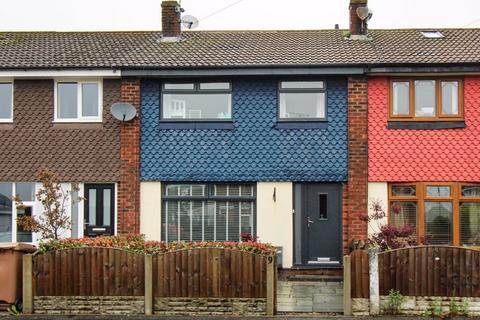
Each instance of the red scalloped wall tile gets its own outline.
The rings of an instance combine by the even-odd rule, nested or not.
[[[370,78],[368,88],[369,109],[368,114],[369,127],[368,131],[369,145],[369,169],[368,173],[369,181],[397,181],[480,181],[480,77],[465,77],[464,84],[464,108],[466,128],[458,129],[426,130],[401,130],[387,129],[388,107],[388,78]]]

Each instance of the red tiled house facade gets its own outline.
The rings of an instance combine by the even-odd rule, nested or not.
[[[421,243],[452,245],[478,245],[480,226],[480,170],[478,163],[480,152],[480,80],[479,76],[440,74],[433,76],[387,76],[370,77],[368,84],[368,136],[369,140],[368,161],[369,201],[381,200],[384,209],[389,212],[388,221],[392,224],[400,227],[409,226],[414,229]],[[401,98],[402,93],[396,86],[403,86],[411,97],[407,100]]]

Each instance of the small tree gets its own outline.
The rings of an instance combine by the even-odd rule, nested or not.
[[[40,233],[43,239],[59,239],[63,234],[62,230],[71,230],[71,219],[67,213],[66,207],[74,192],[78,192],[79,189],[77,184],[72,184],[72,189],[66,191],[62,188],[60,183],[56,182],[55,176],[50,172],[44,170],[38,175],[38,179],[42,184],[42,186],[35,195],[36,200],[42,203],[43,210],[40,214],[33,216],[23,216],[17,217],[17,224],[22,227],[25,231],[36,232]],[[22,200],[17,194],[12,198],[17,204],[17,208],[20,209],[26,208]],[[73,199],[72,203],[77,203],[83,199]]]
[[[369,236],[367,243],[368,246],[378,247],[383,251],[394,249],[403,248],[417,245],[418,243],[414,228],[410,226],[398,227],[388,223],[384,223],[384,219],[387,217],[387,213],[383,209],[379,200],[373,200],[370,204],[371,213],[364,214],[359,216],[360,219],[368,223],[374,223],[375,232]],[[392,208],[391,215],[400,214],[401,207],[393,206]]]

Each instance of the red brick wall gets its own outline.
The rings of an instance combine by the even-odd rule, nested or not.
[[[367,90],[368,84],[367,79],[362,77],[354,77],[348,79],[348,148],[349,152],[348,169],[348,182],[344,191],[344,217],[343,221],[344,247],[346,251],[351,241],[355,239],[367,239],[367,223],[359,219],[357,215],[364,214],[367,210],[367,189],[368,137],[367,133],[368,115],[368,94]]]
[[[388,96],[389,78],[369,78],[369,181],[389,182],[434,181],[460,181],[471,182],[480,181],[480,167],[477,162],[480,157],[480,76],[475,76],[464,77],[464,112],[466,128],[434,130],[399,130],[387,129],[388,111]]]
[[[162,11],[162,35],[165,37],[176,37],[180,36],[181,31],[180,20],[180,13],[175,10],[179,5],[177,1],[163,1],[161,5]]]
[[[120,148],[121,170],[121,180],[118,186],[118,233],[140,233],[140,184],[139,180],[140,168],[140,115],[133,120],[122,124],[120,130]],[[139,115],[140,113],[140,80],[133,78],[123,78],[121,85],[121,101],[130,103],[136,107]]]

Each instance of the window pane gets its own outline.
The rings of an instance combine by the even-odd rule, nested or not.
[[[252,202],[241,202],[241,233],[244,234],[248,234],[253,235],[253,221],[254,203]]]
[[[96,213],[97,205],[96,207],[97,199],[97,190],[95,189],[89,189],[88,199],[89,213],[89,225],[91,226],[95,226],[97,225],[96,218]]]
[[[214,241],[215,239],[215,215],[216,205],[215,201],[208,201],[207,204],[207,208],[204,213],[204,240],[207,241]]]
[[[416,194],[416,190],[415,186],[392,186],[392,195],[395,196],[415,196]]]
[[[458,81],[442,81],[442,115],[459,115],[458,100]]]
[[[166,186],[165,191],[167,196],[177,196],[179,195],[179,191],[180,185],[178,185],[170,184]]]
[[[179,201],[166,201],[164,210],[165,214],[162,220],[163,228],[164,232],[162,234],[163,239],[166,241],[178,241],[178,221],[179,205]]]
[[[446,245],[451,244],[452,236],[452,202],[425,202],[425,210],[426,238],[425,240],[427,244]]]
[[[78,222],[79,204],[79,195],[78,191],[72,191],[70,202],[71,206],[71,224],[72,222],[71,237],[74,238],[78,238],[79,236],[79,227],[80,227]]]
[[[461,195],[464,197],[480,197],[480,186],[462,186],[461,189]]]
[[[205,202],[203,201],[192,201],[192,212],[191,210],[192,218],[192,228],[191,226],[192,232],[192,241],[202,241],[203,239],[203,222],[204,210],[206,209]]]
[[[392,96],[393,104],[393,115],[409,115],[410,105],[410,100],[409,95],[410,97],[409,85],[410,85],[408,81],[404,82],[393,82],[393,98]]]
[[[214,196],[227,196],[228,194],[228,185],[224,184],[217,184],[215,185],[214,186]]]
[[[0,183],[0,242],[12,242],[12,215],[13,209],[11,197],[12,197],[12,183]]]
[[[419,117],[430,117],[435,116],[436,97],[435,92],[435,80],[416,80],[415,83],[415,115]]]
[[[239,241],[240,239],[240,202],[236,201],[229,201],[228,204],[228,235],[227,239],[230,241]]]
[[[450,186],[427,186],[427,196],[440,197],[449,197],[451,193],[450,188]]]
[[[29,231],[24,230],[20,225],[17,225],[17,242],[32,242],[32,233]],[[25,207],[21,209],[17,209],[17,215],[18,217],[23,216],[32,216],[32,207]]]
[[[12,117],[12,95],[13,85],[10,83],[0,83],[0,119],[11,119]]]
[[[35,183],[25,183],[21,182],[23,183],[16,183],[16,195],[19,196],[22,201],[34,201],[35,199]]]
[[[191,240],[190,233],[190,213],[192,208],[190,207],[194,204],[190,201],[180,201],[179,204],[179,230],[180,234],[178,240],[189,241]]]
[[[479,246],[480,244],[480,203],[460,203],[460,245]]]
[[[324,82],[322,81],[282,81],[281,84],[281,88],[284,89],[323,89],[324,87]]]
[[[397,201],[391,203],[390,212],[390,223],[394,226],[398,228],[403,228],[408,227],[414,229],[416,234],[417,224],[417,202],[403,202]]]
[[[253,185],[241,185],[241,195],[244,196],[253,196]]]
[[[227,214],[228,206],[226,201],[217,201],[216,204],[216,240],[219,241],[226,241],[227,239],[226,231],[227,221]]]
[[[280,93],[280,118],[285,119],[296,119],[321,118],[325,118],[325,93],[321,92],[317,93]]]
[[[194,88],[194,84],[192,83],[165,83],[164,85],[164,89],[167,90],[193,90]]]
[[[82,85],[82,116],[89,117],[99,117],[99,87],[97,83],[87,83]]]
[[[163,94],[163,119],[213,119],[231,119],[231,94],[225,94]]]
[[[200,89],[203,90],[229,90],[230,88],[230,83],[228,82],[219,82],[215,83],[200,83]]]
[[[111,209],[112,211],[111,204],[111,191],[110,189],[106,189],[104,190],[103,191],[103,225],[106,226],[110,226],[111,224]]]
[[[76,118],[78,117],[77,108],[78,108],[77,103],[77,83],[58,83],[58,89],[57,96],[58,94],[57,100],[58,98],[57,105],[57,117],[61,119]]]

